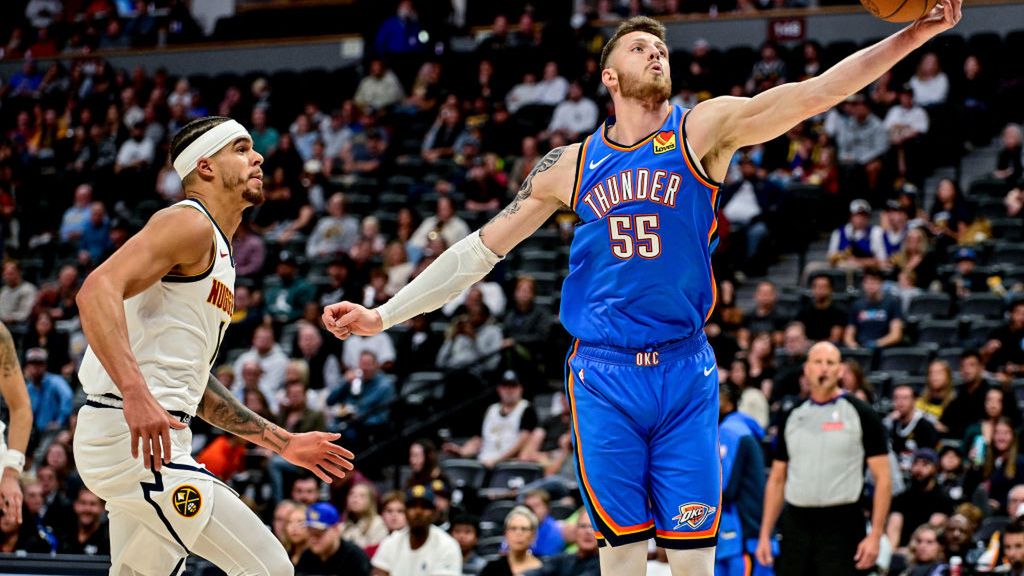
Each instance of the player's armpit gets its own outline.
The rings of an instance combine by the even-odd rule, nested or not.
[[[497,255],[503,256],[543,225],[560,206],[568,204],[575,178],[575,170],[580,148],[578,144],[552,149],[538,162],[524,180],[515,198],[495,217],[481,228],[480,233],[483,243]]]
[[[197,415],[210,424],[278,453],[287,447],[291,434],[252,411],[241,403],[212,373],[209,377],[206,389],[197,409]]]

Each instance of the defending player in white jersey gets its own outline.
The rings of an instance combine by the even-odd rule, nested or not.
[[[32,429],[33,417],[28,393],[11,334],[4,324],[0,321],[0,393],[9,410],[9,426],[0,421],[0,491],[0,511],[4,516],[13,515],[19,525],[22,520],[22,508],[23,496],[19,479],[25,463],[25,452]],[[5,427],[7,431],[7,441],[4,437]]]
[[[171,142],[171,159],[183,183],[186,200],[156,213],[147,225],[87,278],[77,298],[83,329],[90,343],[79,373],[88,401],[80,412],[74,450],[81,477],[88,488],[108,502],[113,576],[181,574],[187,556],[194,553],[213,562],[230,575],[290,576],[294,570],[281,544],[236,494],[192,459],[189,421],[195,416],[281,455],[289,462],[309,469],[326,482],[351,470],[352,453],[333,443],[340,435],[317,432],[293,435],[247,409],[209,373],[233,311],[234,269],[230,240],[241,220],[243,209],[262,202],[262,156],[252,149],[252,138],[240,124],[225,117],[208,117],[189,122]]]

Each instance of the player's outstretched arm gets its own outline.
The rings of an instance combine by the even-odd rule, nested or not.
[[[19,482],[20,475],[24,467],[25,453],[32,427],[33,417],[30,401],[12,337],[6,326],[0,323],[0,393],[9,410],[10,420],[7,429],[8,450],[0,464],[2,475],[0,482],[0,507],[4,515],[13,516],[19,525],[22,520],[22,493]]]
[[[288,461],[311,471],[324,481],[330,483],[333,477],[341,478],[354,468],[350,461],[354,457],[351,452],[331,442],[340,438],[339,434],[322,432],[292,433],[270,422],[244,406],[215,376],[211,374],[196,414],[211,424],[279,454]]]
[[[930,13],[889,37],[846,58],[820,75],[805,81],[785,84],[768,90],[751,98],[727,97],[714,98],[698,105],[687,122],[687,132],[698,156],[703,159],[713,178],[722,179],[734,150],[776,138],[807,118],[822,113],[863,88],[931,38],[955,25],[960,20],[962,0],[941,0]]]
[[[182,429],[185,425],[173,418],[155,400],[149,390],[131,350],[123,301],[140,293],[172,271],[186,275],[201,271],[214,255],[215,246],[212,227],[205,216],[192,208],[172,207],[157,212],[145,227],[87,277],[76,298],[83,330],[92,349],[118,388],[124,401],[124,415],[131,431],[132,456],[138,458],[141,439],[143,465],[159,470],[162,461],[170,460],[171,446],[169,428]]]
[[[322,318],[325,327],[342,340],[352,334],[372,335],[420,314],[435,310],[482,278],[510,251],[547,221],[571,193],[579,145],[554,148],[539,161],[524,181],[514,200],[479,230],[453,245],[390,300],[372,311],[349,301],[326,306]]]

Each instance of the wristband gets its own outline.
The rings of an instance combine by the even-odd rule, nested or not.
[[[0,462],[0,468],[10,468],[14,470],[19,474],[23,471],[26,457],[20,450],[8,449]]]

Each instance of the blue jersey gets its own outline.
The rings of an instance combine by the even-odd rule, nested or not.
[[[687,110],[675,105],[662,127],[632,147],[611,142],[606,133],[615,120],[611,118],[584,141],[581,147],[571,204],[581,221],[576,229],[570,252],[569,274],[563,285],[561,320],[568,332],[585,343],[642,350],[689,337],[701,332],[716,302],[716,288],[710,257],[717,243],[718,184],[701,175],[697,160],[691,157],[683,135]]]

